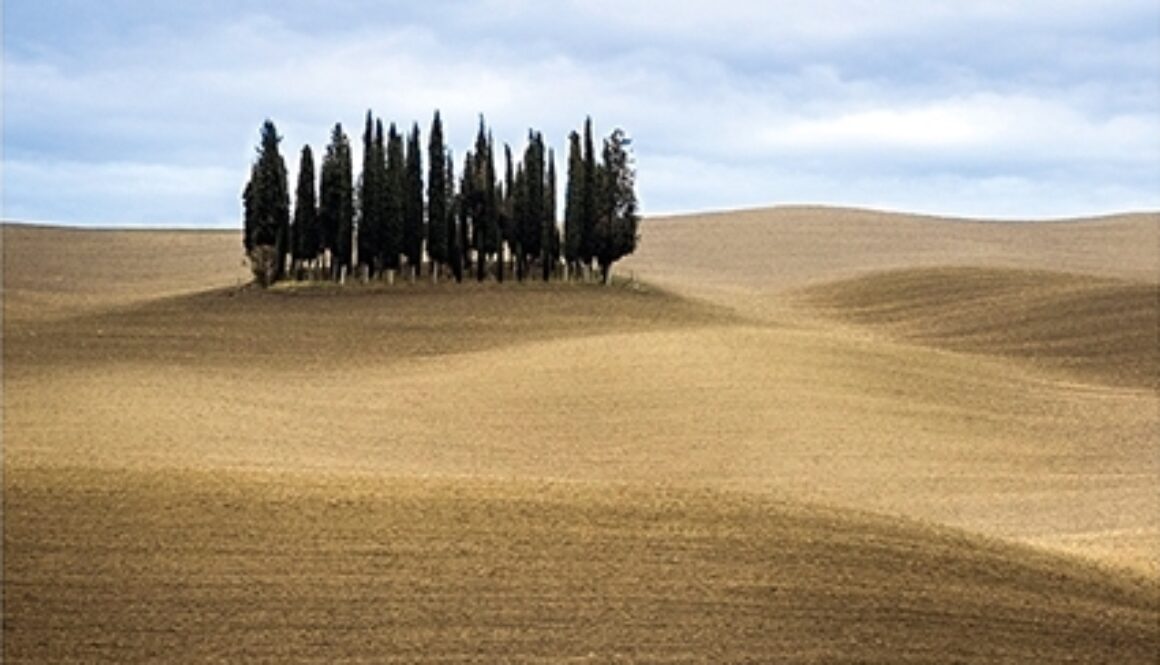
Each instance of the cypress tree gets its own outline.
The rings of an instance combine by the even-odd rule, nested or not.
[[[574,273],[579,268],[583,233],[583,175],[584,167],[579,134],[574,131],[569,134],[569,152],[565,204],[564,257],[569,270]]]
[[[552,270],[559,260],[560,248],[560,242],[558,229],[556,221],[556,178],[554,152],[549,149],[547,170],[545,178],[544,191],[544,221],[543,226],[544,236],[541,242],[542,250],[542,277],[545,282],[550,280]]]
[[[341,134],[335,171],[338,182],[336,199],[338,203],[337,248],[338,263],[335,277],[340,280],[344,273],[348,273],[353,267],[354,233],[354,219],[355,215],[353,177],[353,155],[349,141],[345,134]],[[337,128],[341,132],[341,125]]]
[[[497,174],[495,169],[494,152],[494,144],[490,130],[488,133],[486,159],[483,166],[484,194],[484,215],[485,225],[488,232],[487,252],[496,256],[496,277],[501,284],[504,280],[503,249],[503,237],[499,211],[500,196],[497,190]]]
[[[383,216],[380,192],[383,186],[380,178],[382,157],[381,152],[382,146],[381,123],[377,123],[378,133],[375,132],[376,125],[371,112],[367,111],[363,139],[363,165],[358,188],[359,215],[358,226],[358,263],[369,277],[373,277],[381,263],[376,260],[382,232]]]
[[[520,270],[519,256],[520,252],[515,213],[515,183],[513,169],[513,160],[510,145],[504,144],[504,157],[505,161],[503,187],[500,198],[499,211],[500,225],[503,238],[514,261],[517,279],[522,281],[523,276]]]
[[[582,233],[580,247],[580,261],[589,269],[597,250],[596,245],[597,241],[596,232],[598,174],[593,142],[591,117],[585,120],[581,205]]]
[[[279,152],[280,138],[273,122],[267,118],[261,129],[257,158],[251,169],[251,179],[243,194],[246,215],[244,244],[250,257],[253,269],[261,284],[267,284],[283,277],[286,257],[289,252],[289,232],[290,206],[286,166]]]
[[[478,225],[473,218],[476,206],[476,193],[474,185],[475,159],[473,153],[469,152],[465,155],[463,171],[460,178],[459,196],[457,202],[460,224],[460,246],[463,258],[462,262],[463,270],[469,273],[473,267],[473,257],[478,262],[478,255],[473,255],[472,251],[478,251]]]
[[[313,155],[309,145],[305,145],[301,153],[298,182],[296,190],[293,229],[293,235],[295,239],[294,256],[296,263],[311,262],[318,257],[320,244],[317,220],[317,207],[315,191],[315,176]]]
[[[603,281],[608,284],[611,278],[611,267],[614,262],[634,251],[636,247],[639,218],[635,190],[635,173],[629,148],[631,141],[622,130],[616,129],[604,143],[602,164],[599,170],[598,212],[596,254]]]
[[[514,258],[516,265],[517,279],[522,282],[525,278],[527,271],[525,246],[523,241],[529,213],[527,202],[527,180],[524,163],[520,163],[517,167],[513,182],[512,200],[511,205],[513,217]]]
[[[384,192],[385,196],[385,224],[382,247],[385,269],[398,270],[400,266],[400,257],[404,250],[405,234],[405,157],[402,137],[392,122],[389,132],[386,150],[387,154]]]
[[[452,274],[457,282],[462,282],[464,264],[463,251],[462,228],[459,222],[459,209],[458,198],[455,192],[455,178],[453,157],[448,149],[446,160],[446,171],[445,175],[447,208],[446,212],[448,255],[451,264]]]
[[[404,253],[407,257],[408,271],[414,279],[421,274],[423,242],[425,236],[424,221],[424,204],[420,131],[417,124],[413,125],[406,144],[405,164],[404,223]]]
[[[351,257],[354,209],[352,180],[353,176],[352,159],[349,142],[341,124],[337,123],[332,130],[331,139],[322,163],[319,197],[319,223],[321,231],[320,252],[330,251],[332,277],[338,280],[343,268],[350,269]]]
[[[487,258],[499,251],[500,239],[495,171],[493,155],[493,142],[485,124],[484,119],[481,115],[474,159],[469,163],[471,186],[471,196],[466,199],[470,205],[476,260],[475,264],[477,280],[482,282],[485,277]],[[502,281],[502,265],[496,277]]]
[[[257,187],[259,178],[256,160],[251,166],[250,175],[242,194],[244,217],[244,224],[243,243],[245,252],[248,258],[255,247],[256,230],[258,225]]]
[[[532,262],[542,258],[545,217],[544,205],[545,201],[544,149],[542,135],[534,131],[529,131],[528,142],[516,183],[518,206],[517,225],[521,248],[520,264],[521,272],[525,272]]]
[[[440,265],[449,263],[449,232],[452,226],[448,224],[450,199],[448,195],[449,181],[449,161],[443,141],[443,132],[440,114],[436,111],[432,123],[428,148],[427,215],[427,251],[431,264],[432,279],[437,279]]]

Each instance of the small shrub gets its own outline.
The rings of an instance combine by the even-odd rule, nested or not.
[[[256,245],[251,251],[249,257],[251,269],[256,283],[265,289],[274,283],[277,275],[278,252],[274,245]]]

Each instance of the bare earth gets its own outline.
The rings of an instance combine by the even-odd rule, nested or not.
[[[239,289],[245,278],[237,233],[103,232],[4,226],[4,662],[264,661],[285,662],[1153,662],[1160,645],[1160,343],[1160,214],[1031,224],[960,221],[824,208],[784,208],[645,221],[641,251],[619,269],[646,282],[613,286],[507,284]]]

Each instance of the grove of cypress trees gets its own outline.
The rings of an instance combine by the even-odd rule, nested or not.
[[[296,192],[293,225],[294,246],[293,250],[295,263],[300,266],[302,263],[315,261],[320,251],[320,242],[317,215],[317,207],[315,189],[315,175],[313,155],[308,144],[302,148]]]
[[[486,280],[490,260],[495,262],[495,278],[502,283],[509,257],[516,277],[522,281],[538,260],[545,282],[563,258],[568,274],[592,276],[595,260],[606,283],[610,280],[612,263],[635,250],[639,219],[629,138],[619,128],[603,142],[602,155],[595,154],[592,118],[585,118],[582,132],[570,132],[562,228],[558,223],[557,176],[554,151],[547,148],[542,134],[530,129],[522,160],[514,160],[510,145],[504,144],[503,174],[497,178],[495,144],[482,114],[473,151],[467,152],[457,181],[439,110],[434,111],[427,151],[429,164],[424,187],[421,135],[417,123],[403,136],[392,122],[389,130],[368,110],[363,138],[363,170],[354,181],[350,145],[340,123],[335,123],[316,185],[314,156],[310,146],[303,147],[292,216],[285,164],[278,151],[281,139],[270,119],[263,123],[258,151],[242,196],[244,208],[243,243],[259,281],[266,284],[284,277],[290,257],[295,270],[329,255],[331,276],[338,278],[351,269],[357,220],[358,261],[370,277],[399,270],[404,263],[412,280],[421,273],[424,250],[430,259],[433,282],[447,268],[459,280],[473,269],[477,280]]]
[[[427,213],[427,251],[431,264],[430,268],[433,281],[437,280],[440,266],[449,263],[449,232],[452,226],[448,224],[449,210],[448,182],[449,178],[449,162],[444,145],[442,124],[439,112],[435,111],[429,138],[428,152]]]
[[[421,272],[423,242],[425,234],[424,223],[424,203],[420,130],[414,123],[406,143],[404,185],[404,253],[407,257],[408,271],[412,278],[417,278]]]

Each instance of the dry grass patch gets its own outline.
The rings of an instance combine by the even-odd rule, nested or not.
[[[1121,385],[1155,388],[1160,374],[1160,292],[1156,285],[1061,273],[956,267],[891,271],[814,287],[804,292],[805,300],[835,318],[880,329],[897,338],[939,348],[1027,360],[1043,367],[1068,370],[1073,376]]]
[[[1156,586],[1023,549],[984,542],[950,531],[930,529],[850,513],[816,510],[739,495],[616,486],[305,475],[23,469],[7,477],[4,656],[12,662],[190,661],[369,662],[732,662],[775,659],[780,662],[1151,663],[1159,637]]]
[[[98,312],[109,307],[123,306],[162,296],[194,292],[248,282],[251,276],[244,264],[240,233],[213,231],[153,231],[135,230],[113,231],[2,224],[1,238],[3,249],[5,320],[56,320],[76,314]]]

